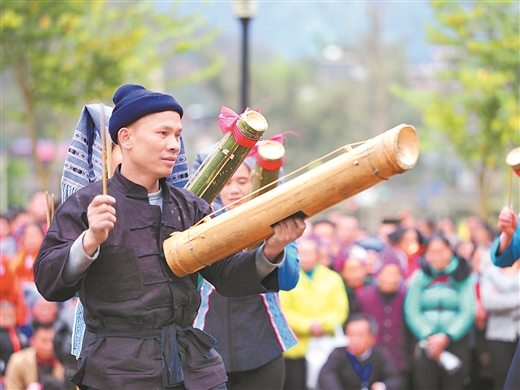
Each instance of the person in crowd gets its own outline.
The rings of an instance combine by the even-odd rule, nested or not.
[[[329,269],[319,263],[318,245],[315,240],[304,238],[298,240],[298,250],[300,258],[300,272],[299,281],[295,288],[289,291],[280,291],[280,298],[282,307],[290,326],[300,342],[284,353],[285,365],[285,378],[284,389],[292,389],[299,390],[306,389],[306,360],[307,346],[311,337],[321,337],[327,334],[333,335],[336,326],[345,322],[348,314],[348,302],[344,284],[341,278],[336,272]]]
[[[367,251],[367,258],[366,265],[368,276],[367,274],[368,279],[371,279],[374,271],[373,269],[374,263],[377,259],[379,253],[388,248],[388,244],[380,237],[377,235],[367,235],[360,238],[353,242],[363,248]],[[406,260],[403,253],[403,262],[407,261]]]
[[[342,215],[338,217],[336,224],[336,232],[338,241],[340,247],[349,244],[353,242],[361,236],[361,230],[359,220],[356,216],[350,215]]]
[[[388,248],[379,253],[374,265],[374,283],[362,288],[357,295],[361,312],[369,314],[376,319],[379,329],[376,340],[376,345],[383,346],[390,354],[400,375],[403,386],[403,390],[408,388],[409,368],[409,339],[404,317],[404,303],[405,293],[403,267],[398,251],[392,248]]]
[[[512,266],[501,268],[494,266],[487,267],[483,270],[480,288],[483,304],[488,314],[487,324],[485,336],[494,374],[494,390],[503,390],[508,370],[514,355],[520,336],[520,258]]]
[[[469,373],[469,338],[468,333],[473,324],[475,313],[475,294],[470,277],[471,269],[469,263],[463,259],[459,259],[454,253],[447,238],[440,234],[434,234],[426,245],[425,252],[421,262],[421,268],[413,277],[406,294],[404,307],[406,323],[411,331],[418,341],[412,369],[413,389],[458,389],[463,387],[464,380]],[[449,351],[460,359],[462,366],[454,373],[449,373],[439,364],[443,351]]]
[[[390,245],[390,242],[388,236],[399,228],[400,224],[400,220],[397,218],[392,218],[388,217],[390,218],[384,218],[379,225],[377,229],[377,236],[383,240],[383,241],[389,245]]]
[[[24,298],[19,280],[12,269],[9,262],[2,256],[0,259],[0,301],[6,301],[10,302],[15,306],[16,320],[17,326],[22,326],[26,321],[28,309]]]
[[[219,294],[209,282],[204,281],[201,290],[201,309],[195,321],[194,326],[207,332],[217,339],[215,349],[222,356],[228,377],[227,389],[282,389],[284,374],[283,353],[298,343],[282,312],[277,293],[270,292],[239,298],[227,298]],[[252,179],[251,172],[255,164],[255,159],[249,156],[239,167],[220,193],[221,201],[229,212],[247,201],[247,197],[252,191]],[[278,271],[278,282],[281,290],[291,290],[297,285],[299,277],[299,260],[296,243],[292,242],[286,248],[286,258]]]
[[[459,240],[459,239],[466,240],[470,241],[469,236],[465,238],[463,237],[459,237],[456,224],[453,218],[448,216],[445,216],[438,221],[437,226],[437,231],[443,235],[449,240],[452,247],[456,247],[455,246]]]
[[[47,229],[47,209],[51,206],[47,204],[47,199],[48,197],[44,191],[35,191],[31,196],[29,202],[27,206],[27,211],[32,221],[37,223],[41,226],[43,226],[45,232]],[[48,200],[51,201],[51,199]]]
[[[16,311],[15,306],[12,302],[0,300],[0,378],[0,383],[3,383],[3,378],[5,374],[5,369],[10,357],[13,353],[17,352],[24,348],[28,347],[28,338],[22,333],[21,333],[16,325]]]
[[[59,305],[55,302],[48,301],[41,296],[37,296],[35,303],[30,307],[29,319],[28,323],[24,324],[21,328],[22,332],[28,337],[32,337],[32,328],[31,323],[36,322],[43,325],[52,325],[55,321],[59,313]]]
[[[12,205],[8,210],[6,214],[10,223],[10,227],[11,233],[16,241],[18,247],[19,244],[19,239],[24,226],[28,223],[33,221],[29,214],[24,208],[17,205]]]
[[[470,382],[468,385],[472,387],[479,386],[479,388],[474,390],[485,389],[493,386],[492,377],[493,375],[491,366],[489,362],[489,354],[485,338],[485,334],[488,314],[482,302],[481,286],[482,272],[487,266],[486,264],[490,262],[488,255],[486,260],[487,250],[482,246],[474,246],[474,249],[469,258],[472,269],[471,278],[475,293],[475,320],[469,334],[470,340],[471,365],[470,370]],[[468,246],[474,245],[472,241],[458,241],[464,248],[464,243],[471,243]],[[456,254],[459,255],[459,245],[456,245]],[[468,258],[463,256],[458,256],[460,257]]]
[[[319,219],[313,222],[313,232],[320,237],[325,241],[327,250],[326,251],[329,261],[327,266],[330,268],[331,261],[332,259],[339,249],[340,245],[338,239],[336,231],[336,225],[328,219]]]
[[[508,267],[513,265],[520,257],[520,226],[518,223],[518,217],[513,208],[509,206],[504,206],[500,212],[497,225],[499,231],[501,232],[497,238],[495,238],[490,250],[492,263],[500,267]],[[511,362],[504,386],[505,390],[520,389],[520,342],[518,342],[515,353]]]
[[[2,257],[9,257],[9,258],[15,254],[17,250],[17,244],[15,238],[13,237],[9,220],[6,215],[0,215],[0,253]]]
[[[435,223],[433,219],[429,217],[418,218],[416,225],[416,227],[423,239],[426,240],[433,235],[436,231],[436,227]]]
[[[125,84],[115,92],[113,100],[115,104],[109,123],[110,136],[121,148],[122,162],[108,181],[108,194],[104,196],[102,182],[96,182],[79,190],[67,198],[56,211],[35,264],[35,279],[39,290],[46,299],[53,301],[66,301],[78,292],[84,307],[84,320],[93,337],[83,342],[78,371],[72,380],[79,386],[91,388],[120,388],[133,389],[171,387],[224,388],[227,379],[222,359],[214,349],[214,338],[192,326],[200,303],[200,296],[197,290],[198,275],[208,279],[222,295],[241,296],[278,290],[278,268],[284,261],[286,245],[302,235],[305,225],[301,218],[290,218],[273,225],[274,233],[259,249],[235,254],[185,277],[177,277],[164,261],[163,242],[173,231],[184,231],[212,212],[211,206],[188,191],[176,188],[167,183],[165,178],[170,175],[180,149],[182,107],[172,96],[151,91],[139,85]]]
[[[30,222],[24,225],[20,238],[20,245],[19,249],[11,261],[11,267],[22,284],[26,282],[33,283],[34,281],[34,263],[44,238],[44,233],[41,225],[36,222]]]
[[[424,249],[423,246],[422,238],[416,228],[404,228],[400,227],[388,236],[391,245],[396,248],[402,250],[408,258],[408,264],[404,271],[406,278],[410,277],[420,266],[421,255]]]
[[[348,309],[350,313],[355,313],[360,311],[359,304],[357,298],[357,293],[366,285],[370,283],[369,275],[366,263],[367,263],[368,253],[364,248],[358,245],[352,244],[343,246],[336,255],[333,261],[334,268],[341,276],[343,280],[347,294],[349,304]]]
[[[55,330],[53,341],[55,356],[64,368],[64,375],[66,379],[66,384],[67,390],[77,390],[76,386],[68,379],[73,377],[77,371],[77,362],[76,357],[72,352],[73,329],[78,298],[74,297],[63,303],[53,324],[54,332]]]
[[[349,341],[347,347],[339,347],[333,350],[320,372],[318,382],[320,390],[336,390],[340,389],[349,390],[367,389],[374,390],[403,390],[403,383],[390,355],[376,343],[378,332],[378,324],[374,317],[365,313],[354,313],[348,320],[345,331]]]
[[[48,325],[43,325],[33,322],[33,336],[30,341],[30,347],[21,350],[12,354],[7,365],[5,376],[5,385],[6,389],[17,389],[26,390],[31,383],[39,383],[46,390],[65,390],[65,383],[63,366],[56,359],[54,353],[53,341],[54,331],[52,324]]]
[[[460,240],[454,245],[456,255],[461,258],[463,258],[469,261],[473,258],[473,255],[476,249],[476,247],[475,243],[469,240]]]

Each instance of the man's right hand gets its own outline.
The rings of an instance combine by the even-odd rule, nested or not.
[[[88,207],[87,212],[88,223],[89,227],[83,239],[83,249],[88,256],[93,256],[100,244],[105,242],[110,231],[114,228],[116,221],[116,212],[113,206],[112,206],[116,201],[114,197],[107,195],[97,195],[92,201]]]
[[[508,206],[504,206],[501,211],[498,218],[498,223],[497,228],[502,232],[497,253],[499,255],[504,252],[508,248],[511,243],[513,235],[514,235],[518,225],[518,217],[515,212],[513,208]]]
[[[508,206],[504,206],[501,211],[498,218],[498,229],[504,233],[511,236],[515,233],[518,223],[518,217],[515,212],[513,208]]]

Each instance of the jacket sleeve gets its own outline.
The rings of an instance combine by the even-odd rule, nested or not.
[[[278,281],[278,268],[274,269],[269,275],[262,279],[258,275],[256,264],[256,253],[261,248],[246,252],[239,252],[200,270],[200,274],[212,284],[220,294],[226,297],[237,297],[254,295],[270,291],[276,292],[279,290]]]
[[[482,303],[486,310],[497,313],[502,313],[506,311],[520,307],[520,299],[518,290],[514,291],[502,292],[498,290],[489,274],[489,271],[485,270],[482,274],[481,283],[480,281],[481,297]]]
[[[86,213],[86,207],[81,204],[89,204],[91,200],[85,199],[82,200],[75,194],[70,197],[61,205],[57,209],[52,222],[45,237],[34,265],[34,273],[36,286],[44,298],[50,301],[64,301],[72,298],[82,285],[85,274],[81,275],[78,279],[69,284],[65,283],[63,276],[65,265],[72,245],[82,232],[88,229]]]
[[[476,300],[473,285],[469,277],[457,283],[458,290],[459,314],[451,324],[447,324],[445,328],[448,336],[453,340],[458,340],[464,336],[470,329],[474,322],[476,310]]]
[[[288,291],[294,288],[297,284],[299,280],[300,269],[299,262],[299,256],[296,243],[294,240],[285,247],[286,254],[284,263],[280,267],[278,271],[278,281],[280,290],[284,290]]]
[[[397,369],[391,358],[387,353],[382,350],[378,350],[381,354],[382,364],[382,381],[386,386],[388,390],[399,390],[403,388],[403,384],[401,378]]]
[[[345,369],[344,366],[345,362],[340,359],[340,357],[343,353],[346,357],[346,351],[344,347],[334,349],[329,356],[326,362],[321,369],[318,378],[318,388],[321,390],[332,390],[343,389],[344,387],[341,382],[340,376],[340,372]]]
[[[497,254],[500,239],[500,235],[495,239],[493,243],[490,251],[492,262],[496,265],[500,267],[507,267],[512,265],[516,260],[520,258],[520,224],[519,224],[513,236],[512,241],[510,245],[502,254],[498,255]]]
[[[433,333],[436,325],[429,320],[423,313],[420,305],[422,296],[422,292],[426,286],[429,278],[422,271],[418,271],[411,282],[406,294],[404,306],[405,319],[409,329],[419,340],[425,339]]]

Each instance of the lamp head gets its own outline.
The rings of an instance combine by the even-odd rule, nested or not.
[[[232,0],[233,11],[237,18],[242,19],[250,19],[254,17],[257,11],[258,7],[258,0]]]

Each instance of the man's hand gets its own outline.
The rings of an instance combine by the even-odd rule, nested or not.
[[[445,334],[440,333],[431,335],[427,338],[428,346],[428,354],[432,359],[439,360],[441,354],[449,344],[449,337]]]
[[[284,249],[286,245],[300,237],[304,232],[306,225],[302,218],[292,217],[282,220],[273,226],[274,231],[274,235],[267,239],[264,248],[264,254],[268,261],[273,262],[276,258]]]
[[[116,212],[112,205],[117,201],[112,196],[106,195],[97,195],[92,201],[88,207],[87,212],[88,223],[89,227],[83,239],[83,248],[88,256],[92,256],[100,245],[105,242],[110,231],[114,228],[116,221]]]
[[[508,206],[504,206],[499,214],[497,227],[502,233],[500,237],[499,248],[498,246],[497,254],[503,253],[510,245],[514,234],[517,228],[518,224],[518,217],[515,212],[513,208]]]

